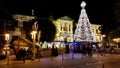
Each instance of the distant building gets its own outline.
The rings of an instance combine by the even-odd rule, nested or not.
[[[25,30],[23,28],[23,22],[26,21],[26,22],[31,20],[36,18],[34,16],[30,16],[24,15],[15,14],[14,13],[13,18],[18,21],[18,27],[15,27],[15,29],[12,33],[11,31],[11,38],[10,43],[14,44],[15,45],[19,45],[19,47],[24,47],[30,45],[34,44],[33,43],[27,39],[26,38]],[[17,42],[16,43],[16,41],[17,41]],[[19,41],[19,42],[18,43],[18,41]]]
[[[30,16],[24,15],[15,14],[14,13],[13,18],[18,21],[18,27],[16,27],[14,33],[13,31],[13,36],[20,36],[25,38],[25,31],[23,29],[23,22],[25,21],[29,21],[33,19],[35,19],[35,17],[34,16]]]
[[[74,32],[73,29],[73,24],[74,20],[71,18],[67,16],[62,16],[64,17],[61,17],[56,20],[55,20],[52,18],[49,19],[52,20],[56,27],[56,32],[57,30],[54,41],[59,42],[66,42],[64,41],[69,42],[74,42],[73,37]],[[15,36],[22,36],[20,37],[25,38],[25,33],[23,32],[21,32],[21,30],[24,31],[22,30],[23,24],[22,22],[25,21],[27,21],[35,18],[31,16],[18,15],[14,15],[14,18],[19,21],[17,22],[19,23],[17,28],[16,29],[13,33],[12,35]],[[100,27],[103,25],[93,24],[91,25],[93,29],[93,32],[95,36],[97,42],[101,42],[102,40],[102,36],[100,32]]]
[[[70,17],[66,16],[62,17],[61,17],[54,21],[53,23],[55,24],[57,31],[55,41],[62,41],[73,42],[73,21]]]
[[[74,20],[71,18],[67,16],[65,16],[58,18],[58,19],[53,21],[54,25],[55,24],[57,31],[55,39],[55,41],[62,41],[73,42],[74,41],[73,38],[73,32],[74,34],[73,29],[73,24]],[[95,36],[97,42],[101,42],[102,40],[102,35],[100,31],[100,29],[102,25],[97,24],[93,24],[91,25],[93,29],[93,32]]]
[[[100,30],[102,27],[102,25],[96,24],[92,24],[91,27],[93,28],[93,32],[95,36],[97,42],[101,42],[103,39],[102,40],[102,35]]]

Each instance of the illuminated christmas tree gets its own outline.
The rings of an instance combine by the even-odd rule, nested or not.
[[[96,42],[93,32],[93,30],[92,30],[90,22],[85,9],[86,3],[83,1],[81,4],[82,9],[81,10],[81,14],[80,14],[78,22],[77,27],[75,31],[74,38],[75,42]]]

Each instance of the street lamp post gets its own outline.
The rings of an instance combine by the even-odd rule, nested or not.
[[[105,55],[106,43],[105,39],[106,35],[104,35],[106,34],[102,35],[102,52],[105,57]]]
[[[62,58],[62,60],[64,60],[63,55],[61,43],[60,44],[60,50]],[[62,42],[63,41],[63,37],[61,36],[59,37],[61,38],[60,41]]]
[[[33,45],[33,61],[35,58],[35,52],[36,40],[36,35],[37,31],[32,31],[31,35],[32,33]]]
[[[60,34],[61,40],[62,41],[64,42],[65,48],[65,54],[66,52],[66,46],[68,45],[66,45],[68,34],[66,31],[63,35],[63,33]],[[62,60],[64,60],[63,56],[63,52],[62,55]],[[60,45],[61,50],[62,52],[61,43]]]
[[[30,34],[32,34],[33,44],[33,61],[35,58],[35,54],[36,42],[36,37],[38,26],[37,22],[35,22],[32,27],[33,29],[32,33]]]
[[[41,31],[39,31],[38,34],[38,45],[40,45],[40,43]]]
[[[10,55],[8,43],[9,39],[9,34],[5,34],[5,39],[7,43],[5,47],[6,53],[7,58],[8,58],[7,64],[9,64],[9,53]]]
[[[64,38],[65,46],[65,53],[69,53],[69,45],[67,44],[68,40],[66,39],[70,36],[69,35],[66,31],[64,34]]]
[[[37,47],[38,50],[37,51],[38,61],[40,61],[40,50],[41,46],[40,43],[41,31],[39,31],[38,34],[38,49]]]

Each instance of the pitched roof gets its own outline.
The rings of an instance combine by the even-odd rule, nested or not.
[[[64,20],[73,21],[73,19],[67,16],[62,16],[64,17],[60,17],[59,19]]]

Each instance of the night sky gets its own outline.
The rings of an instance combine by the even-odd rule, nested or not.
[[[72,18],[77,22],[78,21],[81,9],[80,4],[83,0],[55,0],[56,1],[50,0],[14,0],[16,1],[12,0],[0,0],[0,12],[7,14],[21,14],[30,15],[32,14],[31,11],[33,8],[35,11],[35,15],[41,18],[42,17],[50,17],[51,15],[55,18],[59,18],[59,17],[67,15]],[[90,23],[99,24],[100,24],[104,25],[104,28],[108,28],[112,29],[113,25],[115,25],[115,21],[114,17],[115,19],[114,10],[114,0],[84,0],[87,3],[86,8],[85,8],[90,21]]]

